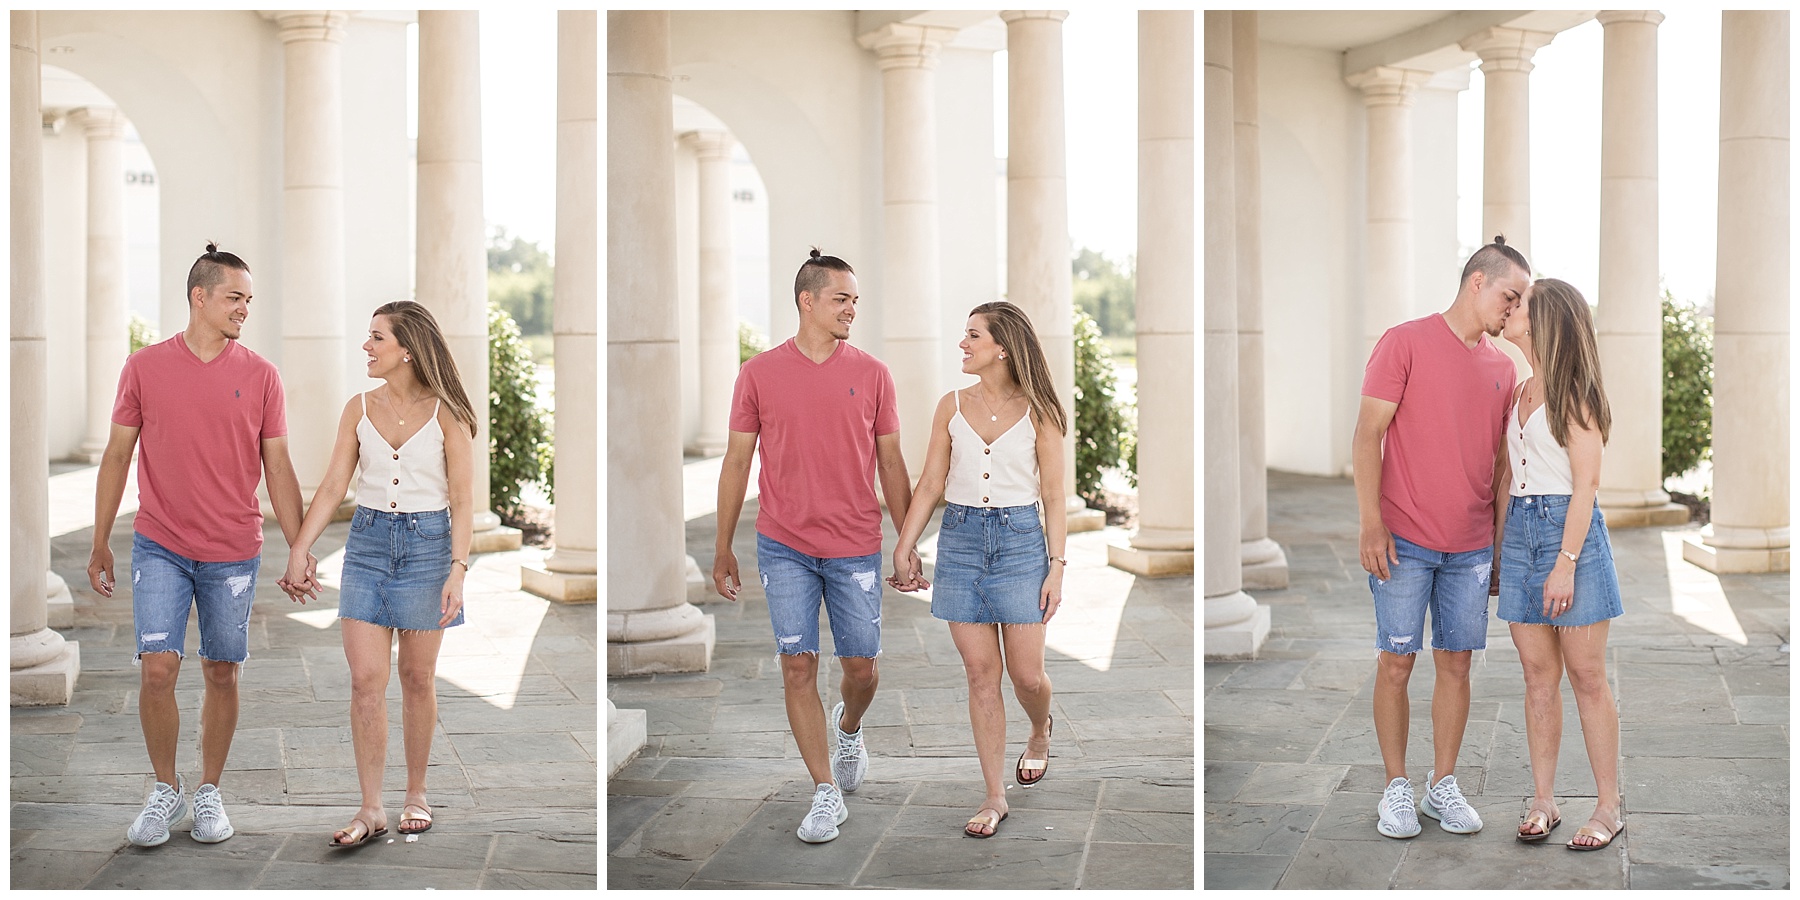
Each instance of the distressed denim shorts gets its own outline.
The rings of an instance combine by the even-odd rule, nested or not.
[[[350,534],[344,550],[339,617],[363,621],[383,627],[415,631],[439,630],[442,611],[442,591],[451,571],[451,521],[447,510],[412,513],[382,512],[359,506],[352,516]],[[449,626],[465,622],[461,610]]]
[[[172,651],[185,660],[185,641],[190,609],[197,607],[200,637],[198,654],[205,660],[242,663],[248,659],[248,627],[261,555],[236,562],[200,562],[180,555],[134,531],[131,564],[133,620],[138,643],[134,662],[141,662],[142,654]]]
[[[968,623],[1040,624],[1044,619],[1039,604],[1049,565],[1044,532],[1036,505],[996,508],[972,507],[952,503],[946,505],[938,537],[931,610],[933,617],[946,621]]]
[[[1595,505],[1575,570],[1571,608],[1554,618],[1543,615],[1543,587],[1560,554],[1570,499],[1570,495],[1537,495],[1510,498],[1502,547],[1498,617],[1509,622],[1572,627],[1588,625],[1623,615],[1622,600],[1608,534],[1600,508]]]
[[[757,539],[757,563],[780,655],[820,653],[819,613],[822,602],[830,625],[836,657],[871,658],[879,656],[881,644],[882,553],[856,557],[826,558],[808,556],[758,532]]]
[[[1433,649],[1456,652],[1485,649],[1488,617],[1488,595],[1493,556],[1492,546],[1472,551],[1449,553],[1431,550],[1394,535],[1398,564],[1389,560],[1389,579],[1383,582],[1371,573],[1369,579],[1375,607],[1377,630],[1376,650],[1404,655],[1414,654],[1423,649],[1423,631],[1427,607],[1431,611]]]

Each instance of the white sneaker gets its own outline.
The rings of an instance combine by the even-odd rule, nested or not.
[[[1479,815],[1465,799],[1456,783],[1454,775],[1447,775],[1442,781],[1434,782],[1435,770],[1428,774],[1428,789],[1420,805],[1420,810],[1434,819],[1438,819],[1443,830],[1458,834],[1472,834],[1480,831],[1483,826]]]
[[[156,783],[144,808],[128,829],[128,840],[134,845],[146,847],[159,846],[168,840],[171,826],[180,821],[188,813],[188,803],[182,780],[179,775],[175,786],[160,782]]]
[[[1392,838],[1409,838],[1420,834],[1422,829],[1417,817],[1413,790],[1410,781],[1404,777],[1397,777],[1389,783],[1378,806],[1378,832]]]
[[[194,821],[190,832],[194,840],[204,843],[214,843],[221,842],[233,836],[234,831],[223,808],[222,796],[216,785],[206,784],[196,790],[192,798]]]
[[[839,728],[845,708],[845,703],[841,701],[832,709],[831,725],[835,738],[832,756],[832,772],[843,793],[855,793],[864,779],[868,766],[868,754],[863,740],[861,727],[854,733],[845,733]]]
[[[838,825],[847,820],[848,812],[841,793],[837,787],[829,784],[818,784],[811,809],[797,830],[797,836],[803,841],[810,843],[822,843],[835,839],[839,833]]]

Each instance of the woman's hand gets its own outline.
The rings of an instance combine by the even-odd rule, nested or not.
[[[922,577],[922,564],[915,547],[896,547],[893,560],[894,575],[887,582],[897,590],[908,593],[926,589],[931,585]]]
[[[304,604],[310,599],[317,598],[320,587],[316,580],[316,560],[305,548],[295,548],[290,551],[290,557],[285,574],[278,584],[294,601]]]
[[[448,627],[461,611],[463,607],[465,570],[454,562],[451,567],[451,573],[444,585],[441,601],[441,616],[439,624],[440,628]]]
[[[1572,604],[1575,564],[1564,557],[1559,556],[1558,560],[1543,587],[1543,612],[1546,617],[1555,618],[1568,610]]]
[[[1064,564],[1059,562],[1051,562],[1050,570],[1041,588],[1039,606],[1043,613],[1042,621],[1047,625],[1062,603],[1062,584]]]

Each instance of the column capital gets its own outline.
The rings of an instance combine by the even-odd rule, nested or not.
[[[1370,107],[1385,106],[1410,107],[1415,91],[1433,80],[1434,72],[1386,66],[1379,66],[1345,76],[1346,82],[1362,91],[1365,105]]]
[[[729,160],[737,143],[729,131],[714,129],[700,129],[682,133],[679,137],[680,141],[694,149],[702,161],[724,159]]]
[[[1533,67],[1531,60],[1536,51],[1553,40],[1555,33],[1524,30],[1499,26],[1493,26],[1482,30],[1461,41],[1459,45],[1465,50],[1476,53],[1482,62],[1481,68],[1484,73],[1511,72],[1529,73]]]
[[[1032,19],[1042,19],[1063,22],[1069,14],[1067,10],[1002,10],[999,14],[1002,21],[1010,25],[1016,21]]]
[[[110,107],[82,107],[68,113],[68,119],[71,123],[81,126],[87,139],[91,141],[106,140],[117,140],[124,137],[126,129],[126,119],[118,109]]]
[[[320,41],[341,42],[344,34],[344,27],[350,14],[346,11],[325,10],[321,11],[266,11],[261,14],[279,25],[279,35],[284,43],[303,41]]]
[[[1619,23],[1644,23],[1654,26],[1660,25],[1665,17],[1661,12],[1652,10],[1637,10],[1633,11],[1603,11],[1598,13],[1595,18],[1603,27]]]
[[[879,66],[884,71],[907,68],[935,69],[940,49],[956,35],[955,29],[945,27],[896,22],[859,36],[858,44],[877,53]]]

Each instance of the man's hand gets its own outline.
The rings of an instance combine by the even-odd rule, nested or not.
[[[905,594],[930,588],[930,583],[922,576],[922,562],[915,548],[896,548],[893,561],[894,575],[887,579],[887,583],[895,589]]]
[[[1361,527],[1359,542],[1359,551],[1361,564],[1364,569],[1382,581],[1388,580],[1390,576],[1389,563],[1397,564],[1398,560],[1395,542],[1391,532],[1380,522]]]
[[[114,556],[109,546],[101,545],[92,549],[87,567],[87,572],[92,589],[104,597],[109,598],[113,596],[115,581],[113,576]]]
[[[716,592],[726,599],[736,603],[741,586],[737,560],[734,553],[727,549],[716,552],[713,570],[713,580]]]

